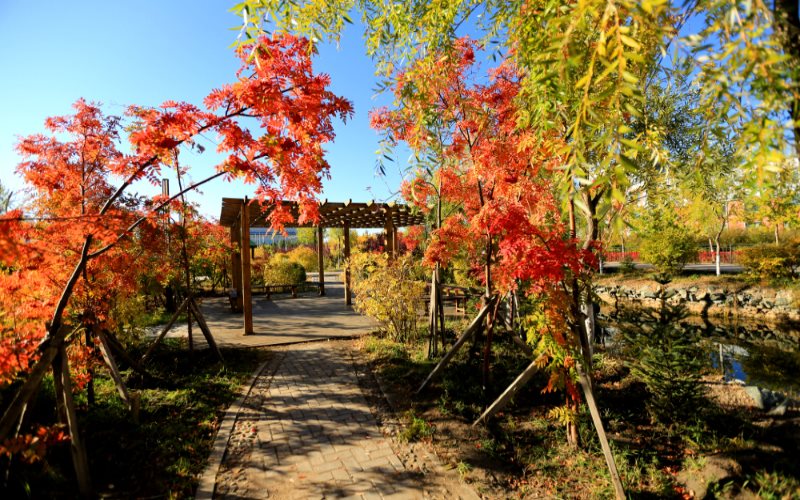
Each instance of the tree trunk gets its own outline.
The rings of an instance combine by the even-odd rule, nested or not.
[[[586,342],[582,343],[582,347],[589,350],[584,355],[588,357],[587,366],[591,368],[591,359],[593,355],[595,323],[595,317],[591,289],[591,285],[589,285],[580,305],[580,307],[585,319],[584,330]],[[601,198],[601,192],[592,197],[587,193],[584,198],[588,211],[587,218],[588,225],[586,239],[583,246],[584,250],[590,250],[592,246],[599,238],[599,222],[597,218],[597,207]]]
[[[578,290],[578,278],[573,276],[572,283],[572,295],[573,303],[571,307],[575,315],[575,320],[577,324],[577,329],[580,330],[581,316],[579,291]],[[570,196],[568,203],[568,209],[570,236],[571,239],[575,240],[577,235],[577,230],[574,199]],[[575,449],[579,446],[579,442],[576,423],[569,421],[566,425],[566,431],[568,444]],[[577,414],[577,404],[567,395],[565,403],[570,410]],[[576,333],[581,340],[582,345],[582,334],[579,330],[574,333]]]
[[[800,65],[800,3],[796,0],[776,0],[774,4],[776,24],[776,31],[780,34],[779,38],[787,55],[793,59],[793,65]],[[800,157],[800,101],[795,93],[795,98],[789,107],[789,112],[794,124],[793,128],[796,154]]]
[[[719,238],[718,236],[715,240],[715,266],[716,276],[720,276],[721,274],[720,257],[720,247]]]

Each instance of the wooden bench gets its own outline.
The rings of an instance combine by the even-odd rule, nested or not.
[[[271,300],[271,295],[274,293],[291,293],[291,298],[297,298],[298,291],[302,293],[311,290],[319,290],[319,282],[306,282],[295,285],[265,285],[257,287],[265,295],[267,300]]]
[[[453,304],[455,315],[466,315],[466,308],[468,300],[481,297],[482,294],[480,290],[452,285],[441,285],[442,305]],[[430,283],[426,283],[426,291],[422,298],[422,304],[425,310],[429,307],[430,301]]]

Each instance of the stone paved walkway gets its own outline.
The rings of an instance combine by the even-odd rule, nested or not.
[[[422,473],[407,470],[393,450],[389,439],[384,437],[360,388],[349,350],[338,343],[321,342],[286,347],[276,351],[275,356],[255,382],[239,414],[228,442],[228,447],[216,478],[215,498],[231,499],[250,498],[361,498],[365,499],[394,498],[412,499],[431,497],[430,485],[426,486]],[[454,492],[438,485],[443,498],[478,498],[469,490],[458,486]]]

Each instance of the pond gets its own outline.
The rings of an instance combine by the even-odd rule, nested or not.
[[[746,384],[783,393],[794,399],[800,399],[800,325],[792,324],[774,325],[728,318],[705,318],[694,315],[687,315],[677,320],[678,327],[690,334],[696,335],[699,340],[697,346],[706,362],[706,370],[721,373],[728,381],[739,380]],[[648,328],[648,323],[654,322],[651,316],[631,308],[624,308],[598,317],[598,323],[606,330],[606,346],[612,350],[618,345],[621,331],[626,328]]]

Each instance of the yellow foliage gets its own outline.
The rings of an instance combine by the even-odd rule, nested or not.
[[[401,257],[390,263],[387,254],[355,253],[349,261],[352,278],[352,286],[354,294],[354,306],[356,310],[374,319],[379,323],[381,331],[394,340],[399,341],[406,341],[412,338],[416,333],[417,306],[421,302],[425,289],[424,282],[415,280],[416,269],[410,256]]]
[[[301,265],[306,271],[315,272],[318,270],[318,261],[317,252],[306,246],[299,246],[286,253],[285,257],[289,262],[293,262]]]

